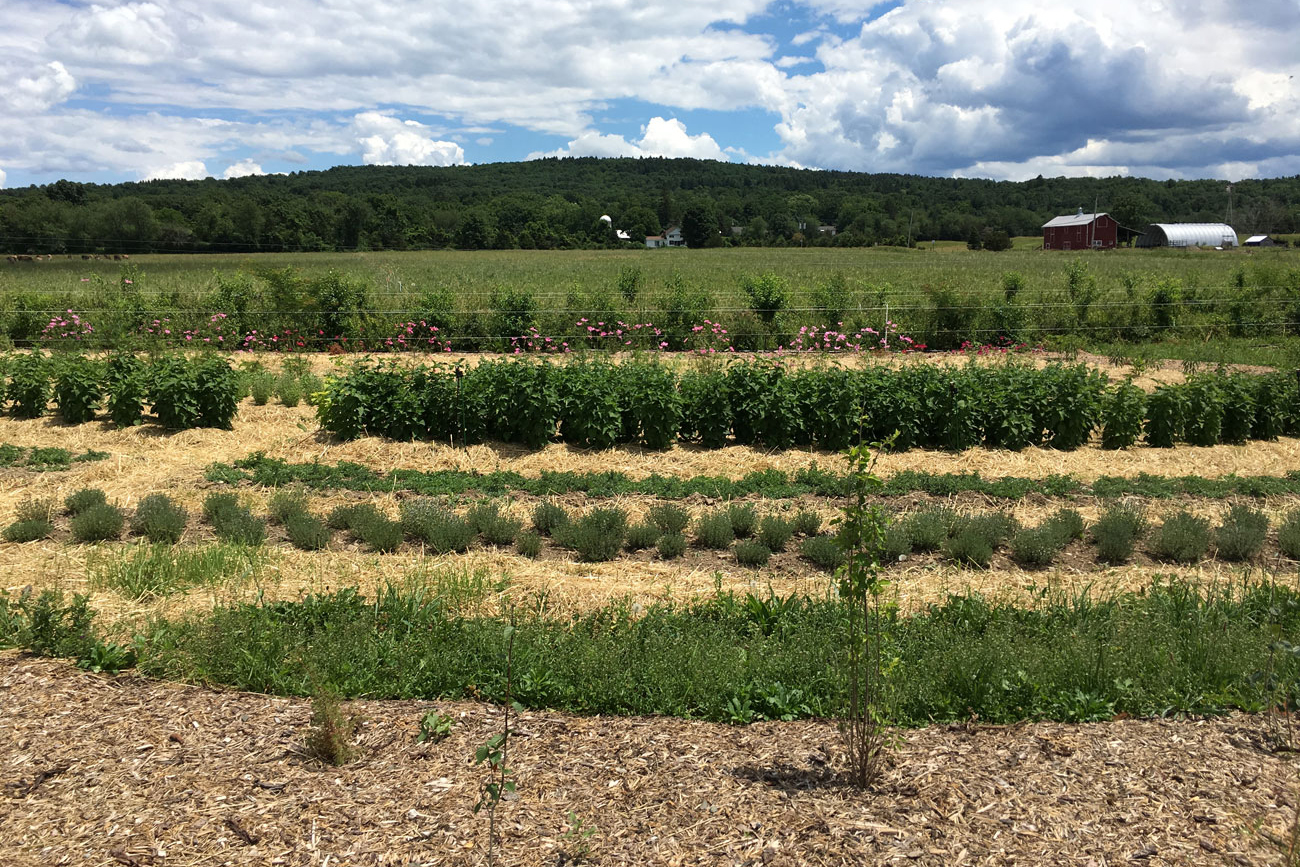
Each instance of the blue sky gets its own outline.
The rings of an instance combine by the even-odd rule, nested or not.
[[[1075,8],[1022,0],[718,0],[705,5],[624,0],[529,0],[455,5],[424,0],[281,0],[272,6],[244,0],[5,0],[6,27],[0,34],[0,185],[13,187],[64,179],[103,182],[169,177],[226,177],[357,164],[453,165],[564,155],[680,156],[807,167],[1018,179],[1039,175],[1243,178],[1300,174],[1299,0],[1271,0],[1246,7],[1226,0],[1100,0]]]

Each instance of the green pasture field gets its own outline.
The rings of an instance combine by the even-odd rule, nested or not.
[[[74,296],[92,291],[79,280],[84,277],[116,281],[124,265],[138,269],[147,290],[196,297],[210,289],[214,274],[291,267],[310,277],[333,270],[369,279],[377,297],[415,298],[430,288],[450,288],[464,298],[485,297],[502,286],[529,287],[541,298],[563,297],[571,290],[615,289],[622,267],[640,268],[644,290],[653,295],[673,274],[738,300],[737,278],[771,271],[786,279],[794,291],[807,291],[841,273],[853,288],[885,290],[886,296],[902,298],[931,287],[945,286],[963,291],[1000,292],[1002,274],[1016,271],[1025,277],[1029,291],[1064,291],[1066,262],[1084,261],[1103,291],[1120,287],[1126,274],[1148,280],[1175,279],[1190,287],[1216,289],[1230,286],[1237,271],[1245,270],[1250,286],[1275,285],[1300,264],[1298,251],[1275,249],[1225,251],[1145,250],[1128,249],[1091,253],[1036,250],[1039,238],[1017,238],[1015,250],[1000,253],[972,252],[951,241],[916,248],[769,248],[549,251],[442,251],[260,254],[142,255],[119,261],[59,257],[39,262],[0,264],[0,292],[34,292]]]

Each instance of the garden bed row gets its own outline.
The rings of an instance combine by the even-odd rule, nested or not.
[[[1016,450],[1038,445],[1075,450],[1099,434],[1103,448],[1127,448],[1141,441],[1151,445],[1239,443],[1300,433],[1300,381],[1287,374],[1200,373],[1177,385],[1163,385],[1150,395],[1129,381],[1113,386],[1102,373],[1085,365],[1035,367],[1017,364],[948,368],[926,365],[892,368],[791,367],[776,361],[745,361],[681,371],[649,361],[584,360],[563,365],[524,360],[485,362],[472,367],[360,362],[326,379],[316,410],[322,428],[347,440],[366,435],[463,443],[497,441],[539,447],[555,439],[582,448],[607,448],[621,442],[662,450],[681,440],[716,449],[732,443],[779,448],[798,446],[840,450],[859,440],[892,442],[893,450],[917,448],[964,449],[981,445]]]
[[[323,518],[313,513],[303,491],[281,489],[269,499],[266,518],[254,514],[233,492],[212,492],[204,500],[202,518],[220,540],[255,548],[267,542],[268,521],[280,527],[294,548],[319,551],[335,543],[337,534],[369,551],[388,554],[408,544],[436,554],[459,553],[479,545],[511,549],[523,557],[538,558],[546,547],[567,552],[583,562],[606,562],[627,554],[652,551],[658,559],[675,560],[691,549],[730,553],[739,566],[764,567],[772,556],[790,550],[821,569],[832,570],[843,561],[843,549],[836,536],[824,534],[823,517],[811,510],[763,513],[747,502],[691,512],[673,503],[655,503],[637,523],[621,507],[594,507],[576,515],[550,499],[535,504],[528,525],[495,500],[484,500],[459,513],[445,502],[427,498],[404,499],[396,520],[372,503],[339,505]],[[1192,564],[1212,557],[1229,563],[1261,560],[1270,537],[1270,521],[1263,512],[1239,503],[1224,509],[1216,521],[1181,510],[1164,513],[1159,524],[1149,522],[1146,508],[1130,502],[1111,506],[1090,527],[1076,510],[1061,509],[1034,526],[1023,526],[1006,512],[966,513],[944,505],[890,515],[879,556],[885,566],[932,554],[959,565],[986,569],[999,553],[1023,568],[1044,568],[1058,562],[1069,547],[1080,561],[1111,565],[1127,563],[1140,551],[1161,562]],[[6,541],[19,543],[51,538],[59,511],[67,516],[69,533],[75,542],[114,541],[126,531],[155,543],[175,544],[187,530],[189,515],[165,494],[144,497],[129,518],[97,489],[83,489],[69,496],[60,511],[51,501],[25,499],[3,536]],[[1276,528],[1276,557],[1300,561],[1300,510],[1288,513]]]

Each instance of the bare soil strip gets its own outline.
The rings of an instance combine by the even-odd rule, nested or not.
[[[1128,720],[1086,725],[946,726],[903,732],[875,791],[862,794],[839,784],[840,746],[834,727],[824,722],[770,723],[741,728],[672,719],[582,717],[533,711],[515,717],[509,757],[519,793],[499,807],[499,864],[550,865],[570,863],[587,843],[590,863],[688,865],[1005,864],[1281,865],[1279,846],[1299,797],[1295,764],[1265,750],[1262,719],[1239,715],[1206,721]],[[10,653],[0,656],[0,862],[7,865],[482,864],[488,818],[472,813],[485,774],[471,762],[475,748],[502,727],[501,709],[472,702],[356,702],[350,709],[363,715],[358,761],[340,768],[326,768],[300,754],[311,716],[309,702],[150,681],[132,676],[109,678]],[[459,723],[441,744],[415,744],[418,720],[435,706]],[[575,832],[570,813],[595,832],[585,841]]]

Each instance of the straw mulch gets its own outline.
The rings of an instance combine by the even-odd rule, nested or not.
[[[68,471],[45,473],[0,469],[0,495],[6,502],[30,490],[57,493],[92,483],[114,496],[138,497],[153,491],[177,491],[204,485],[203,471],[211,462],[233,462],[255,451],[293,462],[356,462],[382,472],[392,469],[491,471],[508,470],[534,476],[543,471],[622,472],[635,479],[652,474],[679,476],[716,475],[739,477],[756,470],[777,469],[790,474],[813,463],[836,472],[844,471],[844,458],[835,452],[775,451],[738,445],[713,451],[682,445],[660,453],[629,446],[597,451],[553,444],[537,451],[504,444],[485,444],[462,449],[436,443],[390,441],[372,437],[342,443],[319,432],[311,408],[243,404],[231,431],[195,430],[164,434],[154,424],[118,431],[101,422],[69,427],[52,419],[18,420],[0,416],[0,441],[26,446],[59,446],[78,453],[91,449],[109,452],[109,460],[76,464]],[[1277,474],[1300,469],[1300,439],[1284,438],[1275,442],[1254,442],[1240,446],[1139,448],[1115,453],[1092,446],[1069,452],[1035,447],[1016,452],[976,448],[954,453],[915,450],[881,457],[877,469],[883,477],[906,469],[934,472],[977,472],[988,478],[1007,476],[1040,477],[1055,473],[1072,474],[1087,482],[1101,475],[1176,475]]]
[[[1106,864],[1277,865],[1300,792],[1294,763],[1268,750],[1261,719],[1243,716],[1201,721],[1127,720],[1088,725],[940,726],[902,733],[875,790],[861,793],[840,783],[841,747],[833,726],[823,722],[773,723],[740,728],[670,719],[588,717],[533,711],[513,718],[509,762],[519,789],[498,808],[499,863],[527,865],[614,864],[843,865]],[[80,672],[62,663],[0,656],[0,782],[0,862],[9,865],[287,865],[484,864],[488,816],[472,812],[487,774],[471,762],[475,748],[503,726],[501,709],[471,702],[356,702],[347,710],[363,715],[354,764],[329,768],[303,756],[310,702]],[[414,743],[419,718],[435,706],[458,721],[450,737],[436,745]],[[584,839],[573,820],[594,832]]]

